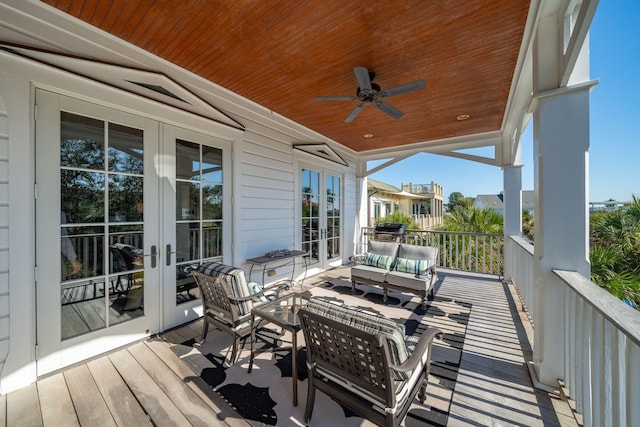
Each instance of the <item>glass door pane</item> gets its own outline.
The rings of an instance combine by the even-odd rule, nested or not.
[[[302,250],[309,254],[309,265],[317,264],[320,260],[319,250],[320,246],[320,173],[309,169],[302,169],[301,174],[301,210],[302,232]]]
[[[302,168],[300,174],[301,193],[300,207],[302,232],[301,237],[301,248],[309,253],[308,266],[322,270],[341,264],[341,239],[342,231],[341,210],[342,200],[341,177],[322,168],[316,170],[309,168]]]
[[[144,157],[143,130],[62,111],[60,115],[60,192],[61,300],[61,336],[63,340],[117,324],[144,315],[143,301],[144,291],[143,252],[144,225],[143,218],[143,169]]]
[[[327,259],[337,258],[341,256],[341,181],[341,177],[330,175],[326,175],[326,192],[327,196],[326,207],[326,235]]]
[[[199,264],[207,259],[222,259],[223,251],[223,183],[222,150],[186,140],[177,139],[175,148],[176,156],[176,230],[176,305],[200,298],[195,282],[188,272],[188,267]]]

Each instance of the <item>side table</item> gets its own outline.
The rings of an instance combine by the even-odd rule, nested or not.
[[[292,286],[296,281],[294,280],[295,274],[295,260],[298,258],[304,258],[304,266],[305,270],[303,278],[300,284],[302,290],[302,285],[307,273],[307,260],[308,252],[300,250],[288,250],[286,251],[282,251],[270,256],[266,255],[248,259],[245,261],[251,265],[248,280],[251,280],[252,271],[255,266],[262,267],[262,280],[261,284],[264,285],[265,274],[268,266],[276,266],[272,268],[279,268],[287,265],[292,264],[292,268],[291,279],[288,280]]]
[[[306,304],[307,299],[298,293],[292,293],[285,296],[254,307],[251,312],[251,355],[248,369],[248,373],[251,373],[253,365],[254,357],[257,351],[254,347],[255,337],[255,330],[254,326],[256,316],[264,320],[264,321],[272,323],[291,332],[292,336],[292,352],[291,365],[292,371],[293,405],[297,406],[298,402],[297,387],[297,334],[301,328],[296,308]]]

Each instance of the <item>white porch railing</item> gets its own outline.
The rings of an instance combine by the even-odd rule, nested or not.
[[[577,272],[553,270],[564,285],[560,292],[563,303],[564,321],[564,340],[563,382],[573,408],[583,419],[583,424],[587,426],[620,426],[633,425],[640,420],[640,314],[605,291]],[[510,236],[505,243],[507,280],[511,280],[518,291],[528,313],[536,313],[534,291],[535,286],[533,245],[520,237]]]
[[[582,414],[585,426],[627,426],[636,425],[640,420],[640,317],[639,313],[605,291],[577,272],[553,270],[567,286],[562,291],[564,310],[564,334],[567,338],[564,343],[564,385],[569,389],[570,399],[574,401],[577,412]]]
[[[519,236],[509,236],[505,241],[505,253],[510,254],[505,259],[505,280],[513,282],[523,304],[523,309],[529,313],[533,313],[535,309],[534,286],[535,282],[534,275],[534,247],[531,243]],[[533,319],[530,318],[533,324]]]

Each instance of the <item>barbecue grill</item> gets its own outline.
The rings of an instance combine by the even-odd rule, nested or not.
[[[407,226],[406,224],[400,223],[380,222],[375,226],[374,233],[374,240],[395,241],[399,243],[404,235],[405,235]]]

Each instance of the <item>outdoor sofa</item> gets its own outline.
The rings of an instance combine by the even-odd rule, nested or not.
[[[368,244],[367,252],[362,254],[351,257],[354,264],[351,269],[352,292],[355,292],[357,283],[362,283],[382,287],[384,291],[384,301],[388,299],[388,289],[416,294],[421,297],[422,307],[426,310],[427,300],[432,300],[434,296],[434,286],[436,279],[436,268],[438,257],[438,248],[431,246],[424,246],[393,242],[370,240]]]

